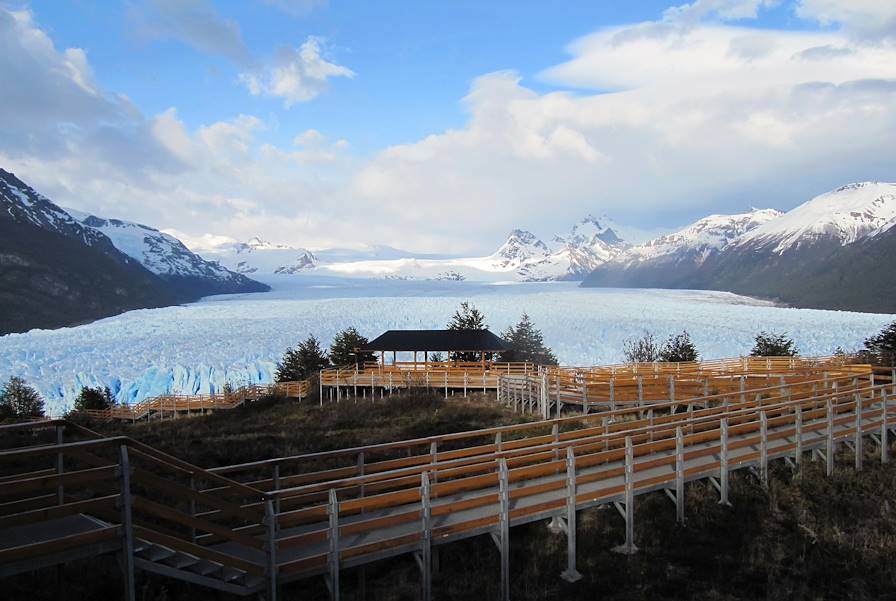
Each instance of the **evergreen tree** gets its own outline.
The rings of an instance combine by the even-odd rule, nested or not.
[[[276,367],[275,379],[279,382],[304,380],[317,375],[321,369],[329,366],[329,361],[315,336],[311,335],[295,348],[289,347]]]
[[[500,360],[507,362],[530,362],[540,365],[557,365],[558,361],[551,349],[544,344],[542,332],[536,328],[527,314],[524,312],[516,326],[511,326],[502,333],[502,338],[508,342],[511,349],[500,354]]]
[[[880,333],[865,340],[864,344],[868,352],[874,355],[879,363],[889,366],[896,365],[896,322],[894,322],[883,329]]]
[[[87,387],[82,388],[74,403],[73,410],[76,412],[90,410],[102,410],[111,408],[115,403],[114,399],[109,388],[96,386],[95,388]]]
[[[674,336],[670,336],[659,352],[659,360],[665,362],[690,362],[699,360],[699,354],[687,331]]]
[[[485,318],[482,313],[468,302],[462,302],[459,309],[455,311],[453,316],[447,327],[449,330],[485,330],[489,327],[485,322]],[[474,352],[452,352],[449,358],[453,361],[466,361],[473,362],[482,360],[482,353]]]
[[[44,415],[44,402],[36,390],[27,385],[23,378],[12,376],[0,391],[0,412],[11,417],[38,417]]]
[[[368,338],[363,336],[353,327],[349,327],[336,335],[331,343],[329,357],[330,361],[333,365],[341,367],[350,365],[362,367],[365,362],[372,362],[377,360],[372,352],[358,350],[369,342]]]
[[[659,359],[660,349],[655,337],[652,333],[646,331],[641,338],[629,339],[623,343],[623,352],[626,362],[631,363],[645,363],[654,362]]]
[[[762,331],[756,336],[754,347],[750,352],[750,356],[759,357],[774,357],[797,356],[799,351],[795,344],[795,342],[784,333],[779,333]]]

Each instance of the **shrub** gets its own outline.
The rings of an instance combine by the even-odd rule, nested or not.
[[[624,342],[623,351],[626,363],[643,363],[654,362],[659,360],[660,350],[655,337],[651,332],[645,332],[641,338],[629,339]]]
[[[283,357],[277,366],[275,377],[278,382],[303,380],[316,375],[322,369],[329,366],[329,360],[321,348],[318,340],[312,335],[299,344],[295,349],[291,347],[287,349]]]
[[[44,415],[44,402],[36,390],[27,385],[23,378],[12,376],[0,391],[0,412],[8,417],[38,417]]]
[[[670,336],[659,352],[659,360],[665,362],[690,362],[699,360],[699,354],[687,331],[684,331],[678,335]]]
[[[759,357],[774,357],[797,356],[799,351],[795,344],[795,342],[784,333],[767,332],[763,331],[756,336],[754,347],[750,352],[750,356]]]

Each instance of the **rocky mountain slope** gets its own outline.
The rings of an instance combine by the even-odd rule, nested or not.
[[[133,309],[163,306],[192,300],[210,294],[258,290],[266,287],[201,260],[175,240],[166,238],[158,231],[123,222],[114,222],[88,216],[82,221],[52,202],[9,172],[0,168],[0,335],[35,328],[50,328],[93,320]]]
[[[814,198],[786,213],[780,214],[768,210],[735,216],[716,216],[707,219],[720,222],[723,231],[736,235],[705,245],[694,244],[703,219],[679,232],[631,249],[596,269],[583,282],[584,286],[642,287],[714,289],[770,298],[795,306],[896,313],[896,278],[891,273],[889,252],[896,243],[896,183],[863,182],[849,185]],[[735,224],[743,230],[737,234]]]

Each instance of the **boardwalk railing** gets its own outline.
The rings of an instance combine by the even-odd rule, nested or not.
[[[173,418],[184,415],[203,414],[214,411],[237,408],[247,402],[274,395],[302,400],[310,393],[311,385],[309,380],[282,382],[266,385],[245,386],[220,393],[211,394],[185,395],[176,394],[153,397],[132,405],[118,405],[102,410],[86,410],[79,412],[95,419],[110,421],[114,420],[127,421]]]
[[[887,462],[896,382],[893,371],[864,367],[860,371],[820,372],[815,379],[794,382],[769,380],[770,386],[529,423],[204,470],[125,437],[107,438],[59,419],[0,428],[0,438],[13,446],[0,453],[0,576],[83,557],[115,552],[122,556],[126,599],[134,599],[133,570],[142,569],[237,594],[265,593],[273,601],[279,584],[316,575],[326,576],[333,597],[339,599],[341,570],[404,553],[415,554],[422,572],[422,597],[431,599],[431,563],[433,547],[490,532],[501,554],[501,598],[510,598],[509,542],[512,526],[551,518],[567,536],[566,580],[577,579],[575,528],[578,511],[598,505],[615,506],[626,525],[622,552],[634,552],[634,504],[638,495],[664,490],[673,502],[675,519],[685,519],[686,482],[706,478],[718,489],[721,502],[729,502],[728,477],[733,470],[750,470],[765,484],[771,461],[784,460],[798,470],[808,452],[821,456],[830,475],[837,446],[848,446],[860,470],[869,439]]]

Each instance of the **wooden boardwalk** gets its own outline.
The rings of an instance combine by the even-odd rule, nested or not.
[[[138,403],[118,405],[102,410],[86,410],[79,412],[92,418],[106,421],[134,422],[143,420],[168,419],[236,408],[250,401],[254,401],[272,395],[301,400],[308,396],[312,386],[308,379],[303,381],[281,382],[268,385],[243,386],[220,393],[192,395],[164,395],[148,398]]]
[[[278,583],[324,575],[334,599],[340,598],[340,571],[404,553],[414,554],[421,569],[421,597],[430,600],[432,554],[439,546],[488,532],[501,553],[501,597],[509,599],[509,546],[512,527],[548,518],[567,538],[567,566],[561,577],[576,581],[576,516],[580,510],[600,505],[615,507],[627,528],[618,550],[634,553],[634,502],[644,493],[666,491],[676,520],[686,519],[686,482],[709,479],[719,492],[721,502],[728,502],[728,475],[735,470],[749,470],[766,483],[770,461],[785,461],[797,469],[810,453],[821,457],[831,473],[837,446],[849,446],[859,470],[869,439],[882,460],[887,462],[896,391],[893,371],[861,366],[830,365],[828,370],[804,370],[798,381],[790,372],[762,381],[763,386],[741,387],[687,400],[670,399],[523,424],[281,458],[207,470],[189,464],[125,437],[105,438],[61,419],[0,428],[4,438],[29,444],[0,452],[0,576],[80,557],[118,552],[126,578],[125,598],[133,599],[133,569],[142,569],[237,594],[262,593],[276,599]]]

